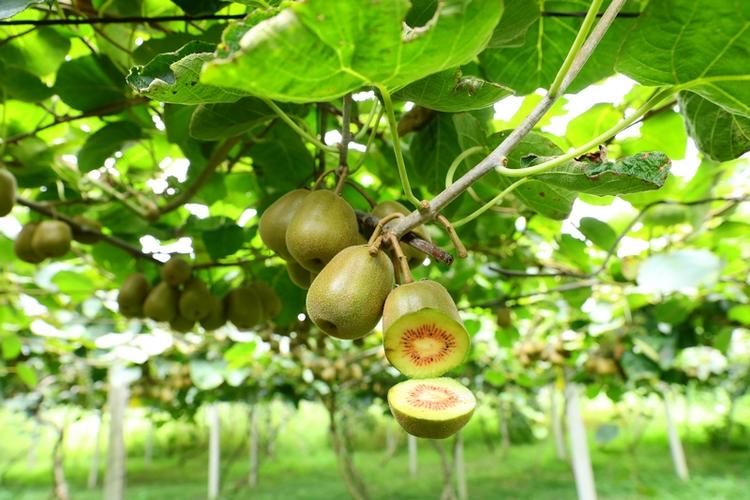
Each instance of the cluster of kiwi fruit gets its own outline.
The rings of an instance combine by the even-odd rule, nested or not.
[[[63,221],[51,219],[38,222],[32,222],[25,224],[14,241],[14,252],[19,259],[28,263],[37,264],[48,258],[55,258],[62,257],[70,251],[73,234],[71,227]]]
[[[315,378],[327,382],[342,382],[350,380],[358,381],[362,379],[364,375],[362,367],[357,364],[347,365],[342,358],[332,362],[329,358],[316,358],[303,360],[303,366],[311,371]]]
[[[390,363],[402,373],[415,379],[398,384],[389,391],[388,400],[394,416],[407,431],[415,436],[439,439],[452,435],[468,422],[476,404],[473,394],[458,382],[439,376],[461,364],[469,350],[469,338],[450,294],[437,282],[426,280],[394,287],[394,267],[390,257],[380,249],[366,243],[359,231],[355,212],[347,202],[333,191],[297,189],[282,196],[261,215],[258,232],[266,245],[287,261],[287,268],[292,281],[307,290],[306,305],[307,313],[313,323],[331,337],[348,340],[358,339],[371,332],[382,318],[385,352]],[[402,204],[390,201],[374,207],[373,214],[381,218],[394,213],[405,214],[409,212]],[[415,266],[424,260],[424,254],[401,244],[402,252]],[[429,238],[422,227],[414,230],[420,237]]]
[[[538,361],[544,361],[556,365],[561,365],[571,356],[572,352],[566,348],[560,337],[555,337],[545,341],[538,339],[526,339],[514,345],[513,350],[513,354],[524,366],[528,366]]]
[[[119,310],[123,316],[131,318],[149,318],[159,322],[167,322],[173,330],[184,333],[192,330],[197,322],[207,331],[215,330],[230,321],[239,329],[246,330],[274,317],[281,311],[281,301],[273,289],[263,282],[254,282],[245,284],[231,290],[222,299],[213,294],[206,283],[194,275],[192,265],[181,257],[174,257],[164,264],[160,271],[161,280],[152,288],[144,273],[136,273],[126,278],[119,290],[118,299]]]

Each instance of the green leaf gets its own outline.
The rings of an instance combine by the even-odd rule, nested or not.
[[[274,189],[282,191],[287,191],[300,186],[308,179],[312,177],[314,169],[314,159],[302,140],[290,127],[282,123],[277,123],[265,137],[266,140],[253,146],[250,151],[255,167],[255,171],[259,181],[264,187],[267,192]]]
[[[170,103],[187,104],[196,104],[218,102],[235,102],[245,93],[239,91],[220,88],[214,85],[207,85],[199,81],[199,76],[201,68],[205,62],[213,59],[213,45],[202,41],[192,41],[185,45],[177,51],[163,54],[157,56],[144,66],[137,66],[132,68],[126,79],[128,84],[137,92],[152,99]]]
[[[486,78],[512,88],[519,95],[530,94],[538,88],[548,88],[560,68],[582,22],[582,18],[570,17],[538,17],[528,30],[523,45],[516,47],[488,48],[478,56]],[[614,60],[611,54],[616,54],[627,32],[633,25],[633,19],[621,18],[612,25],[582,70],[569,88],[569,92],[577,92],[585,87],[614,73]],[[541,2],[543,11],[566,12],[575,12],[586,11],[591,3],[587,0],[546,0]]]
[[[216,140],[241,134],[264,122],[268,121],[277,115],[264,102],[257,98],[247,97],[230,104],[226,103],[220,103],[204,104],[197,107],[190,121],[190,135],[196,139],[208,141]]]
[[[483,374],[486,381],[490,384],[497,387],[502,386],[506,382],[507,378],[504,372],[499,370],[485,370]]]
[[[212,14],[228,4],[227,0],[170,0],[175,4],[179,6],[185,13],[192,16]]]
[[[690,92],[680,92],[678,96],[679,107],[687,126],[688,132],[695,142],[700,151],[716,161],[727,161],[735,159],[750,150],[750,118],[729,112],[697,94]]]
[[[125,121],[121,121],[108,124],[101,128],[88,138],[78,154],[78,166],[81,171],[86,172],[102,167],[106,159],[112,156],[118,151],[123,149],[127,143],[140,139],[142,135],[140,127],[133,122]]]
[[[525,40],[527,31],[532,24],[539,19],[540,14],[539,5],[537,0],[505,0],[503,16],[494,31],[488,46],[492,48],[511,47],[518,47],[523,45]]]
[[[412,140],[409,152],[411,160],[407,166],[407,170],[412,183],[421,185],[431,193],[439,193],[445,186],[445,177],[452,162],[461,152],[462,148],[459,142],[453,115],[445,113],[440,113],[424,128],[415,134]]]
[[[14,99],[27,102],[38,102],[48,98],[52,95],[52,89],[43,83],[39,77],[22,68],[7,66],[0,59],[0,73],[4,75],[0,82],[0,101],[4,94],[7,99]]]
[[[669,253],[654,255],[642,262],[639,268],[637,279],[638,285],[645,291],[653,293],[667,293],[695,288],[701,286],[709,287],[717,282],[722,265],[720,259],[714,254],[707,250],[684,249]]]
[[[536,176],[540,181],[574,191],[602,196],[607,195],[617,195],[657,189],[663,186],[669,174],[671,162],[667,156],[660,152],[644,152],[636,155],[619,159],[615,161],[603,161],[599,158],[590,159],[572,160],[558,167]],[[537,158],[533,155],[524,157],[524,166],[540,163],[550,158]]]
[[[431,74],[465,64],[472,60],[486,45],[502,13],[502,2],[495,0],[445,0],[439,3],[435,17],[422,26],[405,27],[403,21],[409,8],[408,0],[381,0],[374,9],[365,7],[360,0],[345,0],[334,2],[322,0],[292,3],[278,15],[255,26],[242,37],[240,50],[225,58],[208,63],[201,77],[203,83],[237,89],[281,101],[306,102],[331,100],[366,85],[380,84],[393,91]]]
[[[38,382],[38,378],[36,372],[31,366],[26,363],[18,363],[15,368],[17,377],[30,388],[35,388]]]
[[[412,101],[417,104],[430,109],[446,112],[458,112],[484,108],[490,106],[505,96],[509,95],[513,92],[504,86],[493,83],[471,74],[464,75],[461,68],[456,68],[434,74],[410,84],[394,95],[396,99]]]
[[[90,278],[85,274],[79,271],[60,271],[55,274],[51,281],[57,287],[59,292],[75,298],[75,300],[80,300],[92,296],[95,290],[94,285]]]
[[[580,220],[579,229],[584,236],[600,248],[607,251],[611,249],[615,243],[617,236],[614,230],[606,223],[591,217],[585,217]]]
[[[244,232],[241,227],[233,223],[228,223],[216,228],[203,231],[201,235],[204,244],[211,258],[215,260],[233,254],[243,246],[245,238]]]
[[[679,85],[681,90],[690,90],[734,113],[750,116],[750,29],[750,2],[734,0],[662,0],[650,2],[623,46],[616,64],[617,70],[645,85]]]
[[[55,73],[63,62],[70,49],[70,40],[63,36],[55,27],[38,27],[30,33],[14,39],[7,43],[0,45],[0,59],[9,66],[22,68],[38,76],[45,76]]]
[[[122,75],[108,58],[89,55],[67,61],[60,66],[54,88],[55,93],[67,104],[73,108],[82,111],[89,111],[124,101],[126,89]]]
[[[743,304],[734,306],[728,311],[728,319],[739,322],[745,325],[750,325],[750,305]]]
[[[4,19],[9,18],[24,10],[33,4],[40,3],[44,0],[4,0],[0,5],[0,19]]]
[[[531,209],[544,216],[557,220],[563,220],[569,215],[576,197],[575,193],[565,188],[536,180],[532,180],[516,188],[513,195]],[[525,157],[533,153],[537,154],[556,155],[562,154],[562,150],[550,140],[540,133],[531,132],[507,156],[509,168],[520,168]],[[511,131],[505,131],[493,135],[489,139],[489,146],[493,148],[500,144]],[[511,185],[516,179],[498,175],[497,179],[498,191]]]
[[[0,347],[2,351],[2,356],[4,360],[12,360],[18,357],[22,350],[22,344],[18,336],[14,334],[10,334],[9,336],[3,337],[0,343]]]
[[[622,119],[622,112],[616,109],[613,105],[605,103],[600,103],[593,106],[587,111],[571,120],[568,124],[566,131],[566,137],[570,144],[574,145],[578,145],[586,143],[592,138],[597,136],[613,127],[618,121]]]

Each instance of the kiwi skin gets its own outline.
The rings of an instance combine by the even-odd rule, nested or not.
[[[34,233],[38,227],[38,223],[29,223],[25,225],[17,236],[14,242],[14,252],[19,259],[25,262],[35,264],[42,262],[45,257],[37,253],[32,246],[32,241]]]
[[[416,437],[432,439],[444,439],[453,435],[463,428],[470,420],[474,412],[474,408],[465,414],[456,416],[455,418],[443,420],[434,420],[412,416],[396,409],[392,402],[395,386],[389,389],[387,397],[390,409],[394,417],[404,430],[408,433]],[[423,382],[428,382],[439,383],[439,381],[451,380],[453,379],[438,378],[434,379],[424,379]]]
[[[234,324],[239,330],[248,330],[259,324],[263,317],[262,303],[256,291],[250,285],[244,285],[230,291],[225,298],[226,302],[226,307],[228,320]]]
[[[161,271],[161,276],[163,281],[170,285],[175,286],[185,283],[190,278],[192,271],[192,266],[184,259],[180,257],[173,257],[162,266]]]
[[[143,306],[146,298],[150,291],[150,286],[143,273],[136,273],[127,277],[120,287],[117,300],[120,314],[129,318],[143,316]]]
[[[287,247],[286,240],[286,235],[287,229],[292,218],[302,202],[311,191],[304,189],[297,189],[287,193],[279,198],[267,208],[261,216],[259,222],[259,235],[266,246],[275,252],[285,260],[292,260],[292,257]]]
[[[358,245],[346,248],[334,257],[316,277],[307,293],[306,306],[310,319],[327,334],[340,339],[356,339],[369,333],[377,324],[381,316],[385,300],[393,286],[394,273],[391,261],[381,250],[374,256],[370,255],[368,245]]]
[[[182,333],[186,333],[191,331],[194,328],[195,322],[194,320],[186,318],[178,314],[169,322],[170,327],[175,331]]]
[[[286,245],[292,257],[303,267],[313,272],[318,272],[342,250],[359,242],[358,224],[354,210],[344,199],[331,191],[320,190],[312,192],[305,197],[292,218],[286,232]]]
[[[10,213],[14,205],[17,186],[16,179],[10,172],[5,169],[0,169],[0,217],[4,217]]]
[[[269,320],[277,316],[281,312],[282,304],[280,299],[274,289],[267,284],[259,281],[251,284],[250,286],[254,289],[260,300],[263,312],[263,317],[265,320]]]
[[[97,221],[78,215],[73,217],[73,220],[79,224],[80,228],[76,227],[72,228],[74,240],[80,243],[93,245],[99,242],[101,238],[99,233],[101,229],[101,224]]]
[[[462,325],[461,318],[455,303],[449,293],[440,283],[430,280],[422,280],[416,282],[400,285],[389,294],[384,305],[383,314],[383,332],[387,331],[392,324],[404,315],[426,308],[437,309]]]
[[[184,286],[178,302],[179,315],[186,319],[194,321],[201,320],[210,314],[212,305],[210,292],[206,284],[200,278],[194,277],[188,280]]]
[[[291,281],[300,288],[308,290],[314,278],[313,273],[303,267],[293,260],[287,261],[287,272]]]
[[[72,239],[72,230],[65,222],[57,220],[45,220],[40,223],[34,232],[31,242],[32,247],[37,254],[46,257],[61,257],[69,251]]]
[[[145,316],[156,321],[170,322],[178,315],[178,310],[179,290],[166,282],[162,281],[151,290],[144,303],[143,310]]]
[[[200,324],[205,330],[210,331],[215,330],[224,325],[227,321],[226,306],[226,302],[221,298],[211,295],[211,306],[209,314],[204,318],[200,320]]]

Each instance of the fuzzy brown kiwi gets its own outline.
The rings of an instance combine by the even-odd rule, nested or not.
[[[262,320],[263,316],[262,304],[255,290],[246,284],[230,291],[225,298],[226,302],[227,314],[228,320],[234,324],[239,330],[246,330],[254,327]]]
[[[188,281],[192,272],[192,266],[184,259],[180,257],[173,257],[163,265],[160,272],[163,281],[172,286],[177,286]]]
[[[45,220],[40,223],[34,232],[31,242],[33,248],[36,253],[45,257],[60,257],[66,254],[70,249],[72,238],[72,231],[69,225],[63,221],[55,220]]]
[[[117,300],[120,314],[128,318],[139,317],[143,317],[143,308],[145,300],[150,291],[150,286],[144,274],[142,273],[135,273],[126,278],[120,287]]]
[[[32,241],[34,233],[38,227],[38,223],[27,223],[22,229],[16,237],[14,244],[14,252],[19,259],[25,262],[36,264],[42,262],[45,258],[44,256],[37,253],[32,246]]]
[[[170,322],[177,316],[178,310],[179,290],[166,282],[162,281],[153,288],[147,296],[143,306],[143,312],[145,316],[156,321]]]
[[[170,327],[175,331],[182,333],[186,333],[192,331],[194,327],[196,322],[192,319],[186,318],[178,313],[169,323]]]
[[[292,260],[292,257],[287,247],[286,240],[286,235],[287,229],[292,218],[302,202],[311,192],[305,189],[296,189],[285,194],[269,206],[262,214],[259,221],[259,234],[263,242],[272,250],[286,260]]]
[[[207,285],[200,278],[192,277],[185,284],[178,303],[179,313],[184,318],[195,321],[205,318],[211,311],[212,304],[210,292]]]
[[[433,439],[444,439],[458,432],[470,419],[476,406],[476,398],[470,390],[455,380],[443,377],[444,378],[418,379],[408,380],[395,385],[388,392],[387,398],[392,414],[406,432],[417,437]]]
[[[80,215],[76,215],[72,219],[78,223],[78,227],[74,227],[72,228],[74,240],[80,243],[93,245],[99,242],[101,238],[99,233],[101,229],[101,225],[98,221],[84,217]]]
[[[281,312],[282,306],[281,300],[275,290],[266,283],[258,281],[250,284],[250,285],[255,291],[261,302],[263,313],[263,317],[265,320],[269,320],[277,316]]]
[[[15,198],[17,186],[15,177],[7,170],[3,168],[0,168],[0,217],[6,216],[10,213],[15,203]]]
[[[345,248],[331,260],[314,280],[307,293],[306,304],[309,317],[320,328],[329,335],[341,339],[356,339],[369,333],[377,324],[381,316],[384,302],[393,285],[394,277],[393,267],[390,260],[381,250],[374,255],[370,255],[368,245],[358,245]]]
[[[372,214],[382,219],[387,216],[396,213],[407,215],[412,212],[399,202],[393,200],[389,200],[378,203],[372,210]],[[410,267],[416,267],[423,263],[427,255],[411,246],[400,242],[401,249],[408,259]],[[431,243],[431,239],[425,227],[420,225],[410,231],[425,240]]]
[[[331,191],[320,190],[312,192],[305,197],[289,223],[286,234],[286,245],[292,257],[303,267],[313,272],[318,272],[342,250],[359,242],[358,224],[354,210],[344,199]]]
[[[383,321],[384,337],[383,341],[385,354],[389,362],[398,370],[409,377],[424,378],[437,377],[456,367],[462,363],[469,351],[470,341],[468,334],[463,326],[455,304],[446,289],[436,282],[427,280],[400,285],[389,294],[384,307]]]
[[[221,298],[211,295],[210,303],[211,305],[209,314],[204,318],[200,320],[200,324],[205,330],[210,331],[214,330],[224,325],[227,321],[226,306],[226,302]]]

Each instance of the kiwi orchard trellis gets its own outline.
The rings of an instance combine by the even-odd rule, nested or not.
[[[339,48],[334,42],[333,54],[325,52],[331,48],[331,25],[352,20],[345,17],[357,2],[341,2],[336,11],[325,11],[325,2],[298,3],[288,10],[278,10],[270,4],[247,10],[252,14],[245,20],[245,15],[214,16],[212,19],[243,19],[230,25],[222,43],[181,39],[175,53],[145,45],[151,55],[142,54],[127,82],[145,97],[129,97],[121,88],[122,79],[107,80],[119,70],[133,65],[130,48],[134,40],[114,40],[111,33],[95,26],[113,24],[105,19],[77,10],[83,7],[61,2],[61,12],[78,17],[68,19],[30,19],[27,24],[72,26],[68,36],[78,44],[73,48],[73,60],[62,65],[53,91],[67,107],[81,112],[80,116],[60,113],[49,102],[60,105],[44,81],[35,78],[45,70],[27,65],[12,52],[2,52],[13,64],[10,72],[22,81],[39,82],[22,87],[2,82],[3,96],[10,96],[10,102],[46,102],[38,107],[53,117],[53,122],[44,124],[45,114],[35,123],[20,123],[17,116],[12,116],[9,128],[13,133],[3,134],[2,152],[11,172],[18,175],[22,191],[30,193],[39,186],[37,198],[18,197],[16,202],[36,212],[69,225],[77,233],[90,233],[105,243],[136,257],[146,266],[160,261],[139,245],[137,232],[129,232],[125,225],[143,229],[143,221],[150,223],[160,238],[169,238],[182,230],[202,242],[198,252],[211,257],[195,265],[197,272],[212,273],[219,285],[228,275],[220,274],[226,266],[244,268],[251,277],[255,272],[270,276],[264,264],[271,259],[257,244],[251,249],[242,249],[242,229],[232,223],[212,221],[216,226],[202,225],[190,221],[183,206],[191,200],[231,198],[231,191],[216,185],[216,179],[228,178],[237,170],[250,168],[264,186],[246,186],[244,192],[265,203],[282,192],[309,183],[309,178],[293,175],[305,169],[299,165],[313,165],[308,149],[316,151],[316,163],[310,173],[323,174],[327,157],[338,157],[336,191],[352,188],[369,197],[368,192],[355,182],[357,170],[364,163],[385,185],[395,180],[389,167],[381,170],[368,161],[378,150],[370,147],[378,143],[382,149],[390,146],[379,129],[380,117],[384,116],[389,128],[394,160],[406,199],[415,204],[416,210],[385,227],[384,238],[404,236],[413,246],[429,249],[432,256],[443,254],[438,247],[406,232],[423,222],[436,220],[448,230],[460,257],[465,253],[456,233],[442,213],[461,216],[454,226],[482,222],[481,214],[492,214],[499,203],[513,208],[510,192],[533,210],[562,219],[566,200],[564,194],[546,206],[531,199],[529,191],[539,196],[551,193],[552,187],[562,187],[579,193],[622,194],[665,185],[668,159],[659,152],[631,156],[616,162],[606,161],[606,151],[585,155],[603,143],[609,143],[620,130],[670,107],[674,96],[679,90],[680,105],[704,154],[727,160],[742,154],[741,132],[737,141],[714,148],[717,135],[705,136],[709,115],[716,118],[710,130],[727,117],[722,113],[730,114],[733,126],[741,126],[743,116],[748,116],[741,88],[732,86],[746,78],[723,59],[728,55],[737,57],[734,44],[746,43],[741,30],[731,39],[735,24],[747,17],[742,5],[720,2],[704,10],[698,1],[694,5],[679,0],[653,4],[642,15],[617,64],[638,81],[656,88],[632,100],[634,103],[626,117],[573,142],[570,152],[545,143],[534,129],[585,69],[585,62],[595,56],[597,46],[607,47],[613,60],[615,51],[607,45],[605,35],[622,9],[624,1],[610,1],[597,23],[604,1],[580,2],[588,11],[581,14],[582,22],[574,38],[564,41],[572,46],[549,77],[535,86],[548,88],[535,107],[511,127],[514,132],[487,141],[483,131],[474,137],[464,126],[459,134],[477,141],[459,144],[460,148],[451,152],[455,158],[436,172],[441,175],[446,170],[444,190],[439,182],[423,176],[419,180],[431,201],[422,202],[412,189],[415,174],[414,159],[423,160],[435,138],[420,129],[424,123],[406,127],[405,113],[397,124],[394,102],[413,96],[423,111],[431,106],[442,114],[436,118],[433,110],[428,127],[444,126],[446,117],[452,112],[473,110],[473,103],[462,109],[454,94],[429,102],[430,92],[419,92],[419,85],[431,85],[429,78],[440,78],[440,69],[450,72],[476,57],[499,83],[518,89],[518,93],[529,93],[512,75],[502,74],[503,31],[501,2],[476,0],[458,5],[458,2],[442,1],[433,14],[418,1],[403,34],[400,21],[406,15],[406,2],[387,2],[388,17],[376,10],[367,11],[367,22],[374,26],[386,18],[398,20],[398,36],[394,40],[399,55],[407,59],[413,47],[422,52],[410,64],[397,64],[392,69],[387,58],[378,59],[378,64],[368,66],[366,46],[394,47],[394,41],[386,32],[369,31],[363,39],[343,39]],[[159,133],[164,127],[172,144],[178,144],[185,156],[191,158],[191,182],[184,185],[166,202],[157,202],[148,193],[142,159],[125,154],[124,159],[117,158],[127,144],[143,142],[152,146],[146,155],[153,168],[169,148],[159,142]],[[633,64],[633,53],[643,49],[643,42],[672,51],[694,49],[694,45],[681,46],[680,40],[659,40],[681,30],[654,30],[664,20],[665,9],[670,23],[690,24],[695,20],[680,15],[693,9],[699,17],[713,15],[727,25],[725,31],[730,36],[724,49],[705,44],[705,50],[670,55],[682,63],[679,67],[672,64],[672,74],[651,71],[668,67],[660,51],[650,49],[640,57],[651,64]],[[277,36],[305,37],[292,29],[314,18],[322,44],[317,39],[310,46],[314,55],[325,53],[334,57],[318,57],[319,68],[299,68],[295,64],[304,65],[299,53],[278,53],[282,69],[293,68],[288,73],[279,74],[263,64],[264,50],[280,50],[272,45]],[[583,447],[576,385],[568,384],[568,422],[576,443],[572,448],[580,495],[582,498],[593,498],[593,482]],[[29,148],[40,148],[37,137],[61,140],[71,151],[79,151],[75,168],[52,166],[53,180],[29,166]],[[103,211],[105,231],[90,228],[68,214],[68,202],[79,202],[74,193],[82,193],[80,205],[86,206],[88,195],[124,209],[117,217],[134,217],[119,225]],[[111,114],[115,119],[86,141],[74,133],[67,137],[54,137],[56,127],[68,127],[75,121]],[[559,293],[596,285],[596,275],[602,272],[617,248],[617,244],[640,219],[636,218],[607,249],[607,255],[598,271],[567,272],[586,279],[577,283],[564,284]],[[474,190],[479,191],[486,174],[496,171],[501,186],[493,185],[489,193],[485,184],[483,194],[493,199],[478,209],[453,211],[452,204],[463,193],[471,194],[474,201],[483,199]],[[143,32],[152,28],[151,23],[168,23],[179,19],[196,23],[202,16],[139,17],[125,14],[125,6],[114,3],[116,23],[143,23]],[[347,96],[358,89],[375,88],[379,98],[363,124],[359,112],[352,113],[354,105]],[[76,92],[79,82],[92,75],[102,76],[105,83],[97,88],[114,89],[115,102],[95,101],[100,93],[86,95]],[[486,91],[502,92],[502,85],[494,86],[487,82],[477,85],[476,79],[461,77],[459,70],[454,89],[468,87],[470,99],[483,99]],[[128,269],[124,259],[92,251],[95,264],[121,279],[120,271]],[[325,143],[326,115],[341,119],[341,146],[338,149]],[[367,138],[367,146],[358,164],[348,165],[349,140]],[[293,169],[286,169],[286,175],[273,175],[277,160],[297,147]],[[679,200],[685,207],[718,201],[741,202],[744,195]],[[315,102],[319,137],[310,132],[312,120],[306,120],[305,103]],[[609,192],[590,178],[612,174],[621,180]],[[494,295],[466,300],[488,306],[508,302],[508,298]],[[467,166],[468,161],[492,151],[454,183],[453,179],[459,167]],[[513,152],[531,140],[537,141],[529,151],[537,157],[514,158]],[[409,157],[405,158],[399,134],[419,131],[410,142]],[[353,496],[364,497],[351,471],[343,466]],[[17,43],[25,32],[10,32],[2,44],[17,50]],[[301,307],[299,302],[276,321],[291,323]],[[505,2],[508,11],[520,5],[531,13],[537,2]],[[563,178],[582,171],[592,174],[580,176],[575,186]],[[642,205],[641,215],[663,203],[663,199]],[[541,19],[536,27],[540,41],[545,42]],[[357,46],[359,58],[346,59],[353,52],[348,45]],[[41,7],[23,15],[48,15]],[[24,23],[24,18],[0,24],[1,27]],[[222,217],[237,218],[241,212],[229,210]],[[216,493],[218,477],[212,473],[211,490]],[[462,19],[471,20],[471,30],[463,31]],[[451,44],[455,33],[462,33],[461,44]],[[247,250],[235,260],[222,260],[242,250]],[[357,122],[357,134],[350,134],[350,122]],[[472,121],[471,114],[448,118]],[[273,148],[274,143],[289,146],[284,152]],[[117,497],[117,482],[107,481]],[[332,438],[335,437],[334,413],[331,413]],[[94,153],[104,143],[104,157]],[[302,75],[317,83],[307,86]],[[54,38],[56,31],[44,32],[46,37]],[[337,99],[344,97],[344,105],[337,108]],[[108,470],[115,479],[119,473],[117,470]],[[688,112],[696,106],[704,113]],[[440,85],[427,86],[436,93]],[[33,118],[30,107],[22,111]],[[87,49],[96,57],[87,60]],[[326,80],[332,74],[338,75],[335,81]],[[515,301],[522,299],[522,292],[515,294]],[[694,22],[710,25],[705,18]],[[238,95],[251,96],[237,102]],[[116,168],[120,179],[108,169]],[[366,214],[359,217],[360,222],[367,220]],[[734,128],[725,134],[734,137]],[[150,122],[161,122],[162,129]],[[500,56],[500,64],[491,63]],[[66,82],[66,75],[76,74]],[[494,101],[504,94],[494,94]],[[252,157],[252,164],[242,158]],[[523,25],[522,35],[530,24]],[[26,372],[18,368],[19,377]],[[689,31],[700,32],[699,26]],[[195,29],[193,39],[200,36]],[[315,78],[326,80],[322,85]]]

